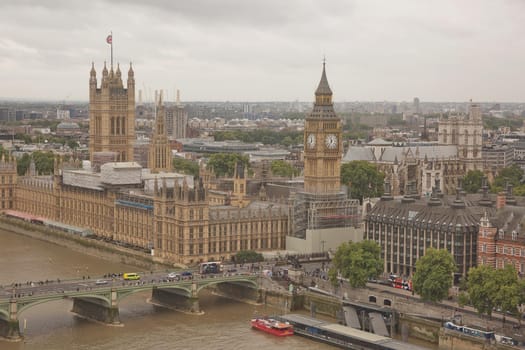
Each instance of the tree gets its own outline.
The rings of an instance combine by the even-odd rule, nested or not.
[[[511,184],[515,187],[519,186],[524,175],[524,171],[517,165],[512,165],[512,166],[504,168],[499,171],[492,184],[491,189],[494,192],[498,192],[506,188],[507,183]]]
[[[240,263],[253,263],[263,261],[264,259],[261,253],[257,253],[257,252],[252,250],[248,250],[246,251],[240,251],[236,253],[235,258],[235,262]]]
[[[299,170],[295,168],[290,164],[287,162],[283,160],[276,160],[271,162],[271,171],[273,175],[286,177],[291,178],[292,176],[296,176],[299,175]]]
[[[354,288],[365,287],[368,279],[377,277],[382,271],[383,263],[380,256],[381,250],[380,246],[374,241],[365,240],[357,243],[353,242],[344,243],[339,246],[332,261],[332,267],[329,272],[330,279],[333,284],[337,285],[339,275],[349,280],[349,284]]]
[[[38,174],[52,174],[54,170],[54,154],[51,152],[47,152],[35,151],[31,155],[25,154],[17,160],[17,173],[20,177],[26,174],[32,158],[35,164],[35,169]]]
[[[74,150],[74,149],[78,148],[79,144],[78,141],[74,140],[69,140],[68,139],[67,144],[69,148]]]
[[[468,193],[477,193],[481,187],[482,186],[482,182],[484,175],[482,171],[478,170],[472,170],[467,172],[467,174],[463,177],[462,184],[464,190]]]
[[[382,195],[383,191],[384,174],[377,169],[377,166],[366,161],[352,161],[341,165],[341,183],[349,186],[349,194],[351,198],[359,199],[361,201],[366,197],[377,197]]]
[[[467,281],[467,292],[465,300],[463,302],[467,301],[481,314],[485,314],[491,317],[493,311],[496,307],[505,313],[508,312],[517,314],[517,307],[522,301],[524,296],[520,286],[523,287],[522,283],[518,282],[517,273],[512,265],[508,265],[503,269],[497,270],[485,264],[469,270]]]
[[[199,177],[199,165],[194,161],[188,159],[184,159],[179,157],[175,157],[174,159],[173,157],[173,167],[175,171],[195,177]]]
[[[525,184],[523,184],[513,188],[513,194],[516,196],[525,196]]]
[[[14,138],[20,140],[21,140],[26,144],[31,144],[32,142],[32,138],[31,136],[27,134],[17,133]]]
[[[288,147],[294,144],[294,141],[292,137],[291,136],[287,136],[283,138],[281,142],[282,145]]]
[[[279,144],[287,146],[297,143],[302,143],[302,139],[303,132],[295,130],[287,129],[276,131],[268,129],[256,129],[258,130],[243,131],[239,130],[229,131],[215,131],[213,135],[215,141],[235,140],[239,140],[243,142],[251,143],[258,142],[266,144]],[[296,142],[300,140],[301,142]]]
[[[51,152],[43,152],[37,151],[32,154],[32,157],[34,160],[37,173],[43,175],[52,174],[54,169],[54,154]]]
[[[429,248],[426,252],[424,256],[419,259],[416,263],[416,270],[412,279],[414,292],[418,293],[422,299],[435,302],[443,300],[448,296],[448,292],[453,283],[453,274],[456,270],[456,265],[452,256],[446,249],[439,249]]]
[[[234,175],[235,168],[237,163],[240,162],[244,165],[245,170],[245,175],[247,174],[246,170],[250,169],[249,168],[249,158],[247,155],[243,155],[235,153],[220,153],[211,155],[207,163],[207,167],[209,167],[215,174],[218,177],[226,176],[231,177]]]
[[[17,161],[17,174],[20,176],[22,176],[26,174],[30,164],[31,158],[29,154],[25,153]]]

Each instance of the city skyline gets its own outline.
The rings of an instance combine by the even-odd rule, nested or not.
[[[525,4],[517,0],[509,0],[496,3],[473,1],[441,1],[421,2],[404,0],[393,4],[388,1],[332,1],[329,7],[320,1],[246,2],[236,0],[179,2],[155,1],[151,4],[137,1],[113,2],[96,0],[87,7],[79,2],[48,1],[44,3],[28,0],[22,2],[7,0],[3,5],[0,21],[0,67],[3,83],[0,88],[0,99],[87,101],[89,72],[93,60],[99,81],[105,60],[110,66],[110,46],[106,42],[106,36],[113,32],[115,65],[120,62],[122,71],[126,72],[131,61],[136,74],[137,90],[143,90],[143,99],[151,101],[154,90],[164,89],[168,101],[175,100],[175,90],[180,88],[182,101],[311,101],[316,74],[325,55],[335,101],[411,101],[416,95],[423,101],[485,101],[518,102],[525,100],[519,88],[524,73],[525,45],[520,38],[525,36],[525,27],[521,26]]]

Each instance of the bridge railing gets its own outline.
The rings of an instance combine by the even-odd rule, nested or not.
[[[22,300],[36,300],[42,296],[46,297],[55,296],[65,297],[88,292],[108,292],[112,290],[132,289],[139,288],[159,286],[187,286],[193,283],[208,283],[212,281],[220,282],[225,281],[236,281],[245,279],[254,280],[260,277],[260,273],[256,272],[250,273],[230,273],[210,275],[195,275],[190,279],[184,279],[177,281],[168,280],[167,278],[157,276],[151,279],[141,278],[141,280],[131,281],[116,279],[109,280],[107,284],[101,285],[94,285],[94,279],[84,280],[76,279],[38,285],[33,286],[21,284],[16,287],[10,285],[0,289],[3,295],[0,295],[0,301],[7,301],[13,298]],[[37,290],[41,287],[45,287],[45,290]]]

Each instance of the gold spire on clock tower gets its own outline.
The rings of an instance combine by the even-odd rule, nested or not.
[[[306,193],[324,194],[341,193],[340,182],[340,174],[341,160],[343,151],[341,138],[342,132],[341,121],[334,111],[332,100],[332,91],[327,81],[325,62],[323,62],[323,69],[321,79],[315,93],[315,101],[312,112],[305,118],[304,139],[304,189]]]

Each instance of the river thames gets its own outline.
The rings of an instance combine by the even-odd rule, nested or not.
[[[72,305],[71,299],[45,303],[29,308],[20,315],[20,328],[25,338],[21,341],[14,344],[0,339],[0,349],[11,350],[42,350],[73,349],[89,350],[100,349],[125,350],[136,349],[251,349],[257,348],[276,349],[336,349],[333,347],[315,342],[298,336],[279,338],[251,329],[249,324],[250,316],[279,313],[274,309],[269,309],[261,305],[251,305],[219,297],[203,291],[200,295],[200,306],[205,315],[190,315],[157,307],[146,302],[151,294],[145,292],[132,295],[122,300],[119,305],[122,327],[108,326],[83,319],[70,312]],[[0,284],[5,285],[32,280],[50,280],[76,278],[89,275],[94,279],[110,272],[138,271],[136,267],[107,261],[83,254],[49,243],[4,231],[0,231]]]

